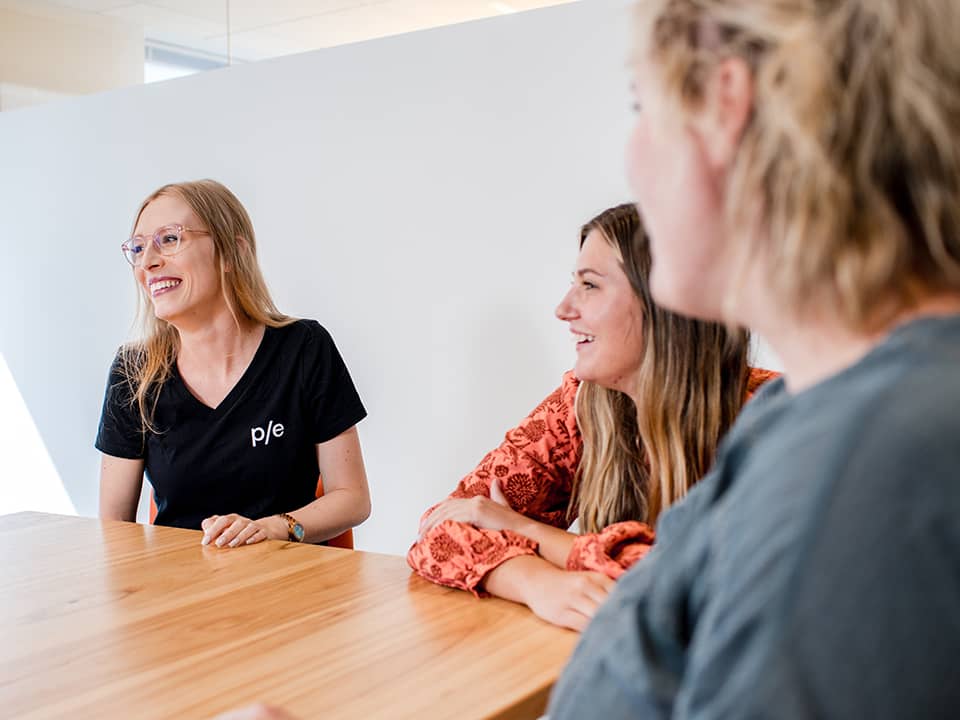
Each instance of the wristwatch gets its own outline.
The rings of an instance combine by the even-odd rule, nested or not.
[[[305,531],[301,523],[292,516],[286,513],[278,513],[277,515],[287,522],[288,530],[288,540],[292,542],[303,542],[305,535]]]

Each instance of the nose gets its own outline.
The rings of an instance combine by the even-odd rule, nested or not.
[[[579,316],[573,298],[576,287],[572,285],[561,300],[555,310],[555,316],[562,321],[569,321],[574,319]]]
[[[159,267],[163,263],[162,256],[154,242],[146,242],[141,260],[141,267],[148,269],[153,269]]]

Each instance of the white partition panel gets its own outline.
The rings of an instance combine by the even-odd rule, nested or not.
[[[108,366],[116,347],[129,336],[135,297],[133,281],[119,250],[140,199],[164,182],[205,177],[220,179],[236,192],[254,217],[264,271],[280,308],[291,314],[319,319],[336,338],[371,415],[359,427],[373,492],[374,514],[357,532],[358,548],[402,554],[413,538],[422,509],[445,494],[509,428],[555,386],[574,356],[565,330],[552,313],[566,287],[576,250],[579,225],[598,210],[627,199],[622,153],[630,120],[626,65],[629,15],[622,1],[590,1],[294,56],[0,115],[0,350],[78,513],[96,514],[98,454],[92,448]],[[0,479],[0,493],[12,493],[33,479],[30,466]],[[16,455],[18,448],[0,438],[0,452]]]

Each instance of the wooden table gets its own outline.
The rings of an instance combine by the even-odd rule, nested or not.
[[[524,607],[496,599],[478,600],[466,593],[436,586],[413,575],[401,557],[270,541],[234,550],[200,546],[200,532],[37,513],[0,516],[0,717],[27,720],[39,718],[202,718],[257,700],[282,705],[305,718],[507,718],[536,717],[578,636],[540,621]]]

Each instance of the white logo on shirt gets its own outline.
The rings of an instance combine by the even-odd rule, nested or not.
[[[256,447],[259,442],[265,445],[269,445],[271,437],[280,438],[284,432],[284,426],[279,423],[275,424],[273,420],[270,420],[265,430],[263,427],[255,427],[251,428],[251,435],[252,447]]]

